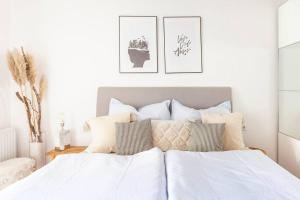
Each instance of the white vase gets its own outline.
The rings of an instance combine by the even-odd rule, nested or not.
[[[45,160],[44,143],[38,142],[31,142],[30,145],[30,157],[36,161],[36,169],[38,169],[42,167],[44,165],[45,161]]]

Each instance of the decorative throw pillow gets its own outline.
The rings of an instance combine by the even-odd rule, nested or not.
[[[151,122],[152,126],[153,144],[155,147],[159,147],[161,150],[165,151],[173,149],[174,150],[188,150],[188,142],[191,138],[190,131],[191,127],[191,123],[190,122],[186,120],[182,121],[164,120],[152,120]]]
[[[244,149],[246,148],[244,142],[242,133],[243,121],[243,115],[240,113],[221,114],[207,113],[203,113],[202,118],[202,123],[225,123],[224,138],[224,150],[239,150]]]
[[[115,152],[116,141],[115,128],[115,123],[120,122],[130,122],[130,113],[123,113],[121,114],[109,116],[105,116],[93,118],[89,120],[86,122],[90,129],[90,131],[92,135],[92,140],[86,151],[90,153],[108,153]]]
[[[214,107],[209,107],[211,108],[197,110],[193,108],[188,107],[183,105],[179,102],[177,100],[173,99],[171,105],[171,111],[172,109],[171,118],[173,120],[188,120],[186,119],[192,120],[201,119],[201,114],[204,113],[219,113],[226,114],[231,112],[231,105],[230,101],[226,101]]]
[[[109,115],[117,114],[125,112],[129,112],[133,114],[132,117],[132,121],[148,119],[165,120],[169,120],[170,118],[170,112],[169,108],[170,104],[170,100],[167,100],[160,103],[157,103],[144,106],[138,109],[138,110],[132,106],[128,105],[125,104],[116,99],[112,98],[110,102],[109,109]]]
[[[190,151],[198,151],[202,152],[215,151],[222,151],[223,149],[223,139],[225,124],[204,124],[200,122],[191,122],[191,140],[189,140],[188,149]]]
[[[147,119],[145,120],[128,123],[117,123],[115,124],[116,128],[116,153],[122,155],[131,155],[144,151],[151,149],[153,147],[152,140],[151,119]]]

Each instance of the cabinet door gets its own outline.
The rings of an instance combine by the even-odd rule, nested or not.
[[[291,91],[290,90],[294,91],[295,90],[300,92],[300,42],[295,44],[279,49],[279,90],[287,90]]]
[[[292,173],[300,178],[300,141],[292,138],[283,134],[279,133],[278,140],[278,161],[280,165]]]
[[[300,1],[296,0],[290,0],[283,4],[279,9],[278,21],[279,43],[279,47],[281,47],[300,41],[300,28],[299,24],[300,18]]]
[[[300,92],[294,91],[280,91],[279,94],[279,130],[280,132],[285,134],[296,139],[300,140]]]

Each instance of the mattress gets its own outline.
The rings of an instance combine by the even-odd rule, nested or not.
[[[294,176],[278,165],[272,160],[259,151],[248,150],[240,151],[210,152],[186,152],[173,150],[166,153],[166,164],[168,184],[168,194],[170,200],[199,200],[201,199],[208,200],[293,200],[300,199],[300,181]]]
[[[112,199],[133,200],[163,200],[167,199],[166,190],[165,168],[164,161],[164,154],[157,148],[156,148],[131,156],[122,156],[106,154],[87,154],[89,153],[62,155],[58,157],[47,165],[35,172],[30,176],[8,187],[0,192],[0,200],[63,200],[67,199],[80,200],[84,199],[95,200],[108,200]]]

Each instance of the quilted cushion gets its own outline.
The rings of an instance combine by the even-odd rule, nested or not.
[[[183,121],[163,120],[153,120],[151,121],[152,125],[152,130],[153,144],[155,147],[159,147],[161,150],[165,151],[173,149],[174,150],[180,150],[184,151],[189,149],[188,148],[189,140],[191,140],[191,124],[188,120]]]

